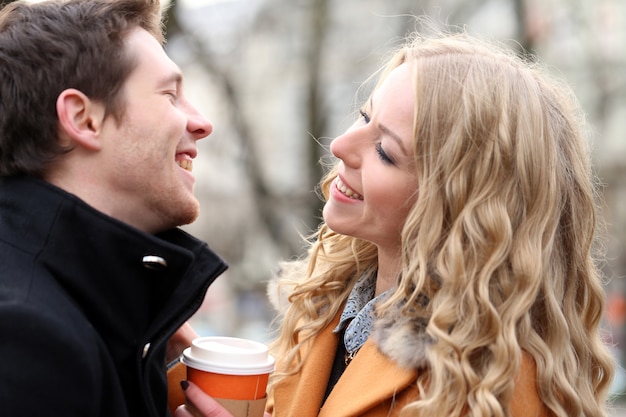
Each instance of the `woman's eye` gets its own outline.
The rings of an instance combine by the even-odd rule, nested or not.
[[[369,123],[370,121],[370,116],[363,110],[359,110],[359,112],[361,116],[366,123]]]
[[[382,147],[382,145],[380,142],[376,144],[376,150],[379,156],[379,157],[384,163],[393,165],[394,161],[389,157]]]

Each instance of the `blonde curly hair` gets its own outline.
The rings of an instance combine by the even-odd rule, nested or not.
[[[584,117],[579,104],[567,86],[551,76],[544,67],[519,57],[509,48],[462,33],[426,38],[417,35],[405,46],[398,50],[380,71],[377,87],[393,69],[405,63],[411,66],[415,92],[414,153],[420,195],[408,216],[402,232],[402,274],[393,294],[376,309],[380,319],[395,314],[400,305],[405,316],[424,315],[424,308],[416,309],[420,292],[429,296],[427,333],[433,340],[426,353],[426,365],[417,382],[421,396],[402,410],[402,416],[508,416],[515,378],[519,370],[522,350],[530,354],[537,365],[537,386],[541,399],[553,416],[606,416],[605,403],[615,364],[599,333],[606,298],[595,253],[599,225],[595,176],[592,171]],[[306,258],[282,264],[282,285],[290,289],[289,304],[281,318],[280,333],[271,348],[284,365],[274,380],[297,373],[305,359],[300,352],[338,313],[358,276],[377,263],[376,247],[368,242],[337,234],[322,224],[311,240]],[[336,172],[333,168],[320,184],[325,199]]]

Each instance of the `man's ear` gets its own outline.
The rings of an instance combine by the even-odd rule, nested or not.
[[[59,122],[60,136],[64,136],[72,142],[80,146],[96,151],[101,148],[101,131],[104,119],[105,112],[102,104],[92,100],[79,90],[70,88],[65,90],[58,96],[56,106]]]

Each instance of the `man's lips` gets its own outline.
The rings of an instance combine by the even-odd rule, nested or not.
[[[193,160],[189,155],[185,154],[177,154],[175,160],[178,166],[187,171],[191,172],[193,168]]]

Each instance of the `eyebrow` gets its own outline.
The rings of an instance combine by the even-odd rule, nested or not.
[[[403,143],[403,141],[401,137],[384,125],[378,123],[377,126],[380,131],[384,134],[388,136],[396,142],[401,149],[405,155],[409,155]],[[373,105],[373,97],[370,97],[369,104],[370,108],[373,110],[374,106]]]
[[[405,155],[408,154],[406,149],[401,138],[387,127],[379,123],[377,126],[381,132],[382,132],[392,138],[398,145],[401,149]]]
[[[165,76],[158,80],[157,85],[161,86],[165,86],[174,83],[178,86],[182,83],[183,77],[181,72],[173,72]]]

